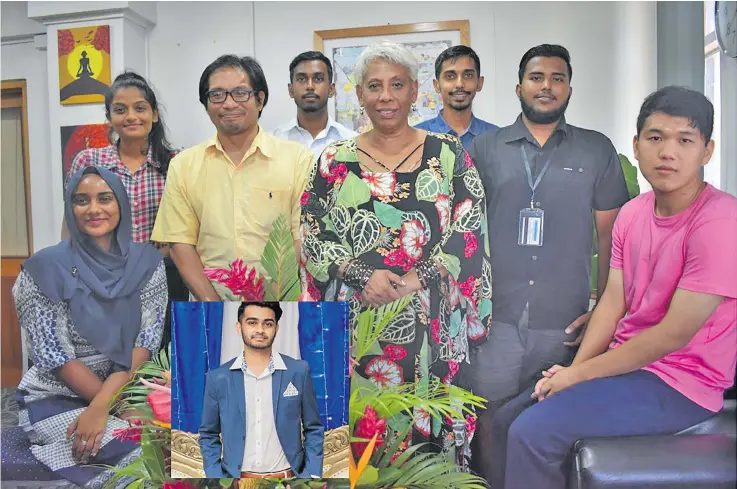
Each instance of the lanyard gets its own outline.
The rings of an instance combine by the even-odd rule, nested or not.
[[[530,207],[534,209],[535,191],[540,183],[550,164],[553,156],[557,148],[557,146],[553,149],[550,155],[536,179],[533,183],[530,165],[528,159],[523,142],[520,147],[525,166],[526,173],[527,175],[528,185],[531,191],[531,196]]]

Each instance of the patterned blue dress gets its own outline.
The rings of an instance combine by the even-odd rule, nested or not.
[[[54,302],[43,295],[31,276],[24,270],[20,274],[12,290],[21,327],[25,335],[33,365],[24,375],[16,393],[16,398],[20,406],[19,423],[29,437],[32,453],[38,460],[61,477],[84,488],[101,488],[114,474],[111,470],[76,463],[72,456],[73,439],[67,440],[66,433],[69,426],[88,405],[55,374],[55,370],[74,359],[81,361],[103,381],[120,367],[92,347],[75,329],[68,304],[64,302]],[[163,333],[167,298],[165,266],[162,261],[141,293],[141,327],[134,346],[149,349],[152,355],[158,351]],[[89,464],[125,467],[141,454],[140,447],[134,442],[120,440],[112,436],[113,430],[128,428],[128,422],[112,415],[108,419],[100,453]]]

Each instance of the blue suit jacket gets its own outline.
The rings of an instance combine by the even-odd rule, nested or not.
[[[297,478],[322,477],[324,430],[321,421],[308,363],[280,354],[288,370],[275,370],[272,376],[272,394],[274,418],[278,437],[284,454]],[[240,476],[245,447],[246,433],[245,391],[243,373],[240,369],[230,370],[236,358],[207,373],[201,425],[199,431],[199,440],[205,473],[208,478],[236,478]],[[298,389],[298,395],[284,398],[283,394],[290,382]],[[304,429],[304,445],[302,439]]]

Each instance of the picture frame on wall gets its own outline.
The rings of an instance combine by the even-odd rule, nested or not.
[[[100,124],[87,124],[71,126],[63,126],[60,128],[63,170],[62,173],[64,183],[70,171],[75,157],[81,152],[89,148],[102,148],[111,144],[109,140],[109,125],[105,123]]]
[[[63,29],[57,30],[58,52],[59,88],[60,104],[65,105],[99,103],[104,102],[104,97],[111,84],[110,35],[110,25],[105,25]]]
[[[470,22],[466,20],[377,26],[314,31],[314,49],[323,52],[330,60],[333,66],[336,95],[328,106],[330,115],[338,122],[358,132],[365,132],[371,129],[371,123],[366,115],[361,115],[355,88],[353,72],[357,59],[367,46],[383,40],[389,40],[407,46],[415,55],[419,62],[417,111],[410,114],[410,125],[414,125],[425,120],[436,117],[442,108],[441,96],[436,93],[433,86],[435,63],[437,56],[447,48],[458,44],[470,46]]]

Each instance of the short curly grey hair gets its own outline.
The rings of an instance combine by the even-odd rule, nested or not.
[[[405,46],[386,40],[368,46],[362,53],[357,60],[354,70],[356,84],[360,85],[363,83],[368,67],[373,60],[380,59],[405,67],[408,71],[412,82],[417,81],[418,77],[418,61],[414,54]]]

